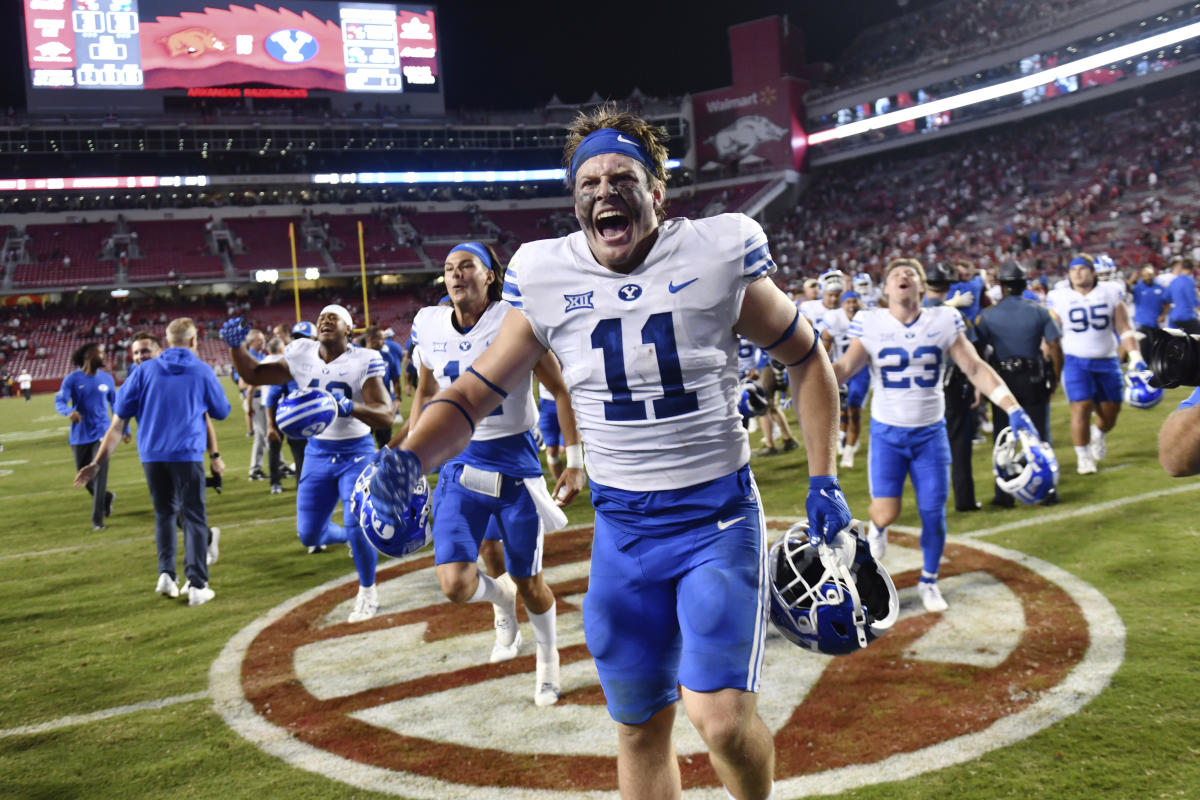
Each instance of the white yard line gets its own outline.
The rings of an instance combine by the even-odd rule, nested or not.
[[[41,723],[0,730],[0,738],[38,734],[63,728],[97,722],[121,715],[143,711],[160,709],[176,704],[208,699],[208,691],[197,692],[111,708],[86,714],[72,715]]]

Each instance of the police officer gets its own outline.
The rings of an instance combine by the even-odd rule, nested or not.
[[[1015,260],[1008,260],[997,269],[997,282],[1001,287],[1003,296],[1000,302],[982,312],[978,326],[979,344],[991,347],[990,362],[1031,417],[1043,441],[1050,443],[1049,417],[1050,397],[1054,390],[1053,377],[1060,372],[1063,360],[1060,329],[1046,308],[1021,297],[1027,285],[1027,270]],[[1004,411],[993,406],[994,438],[1008,425],[1008,418]],[[1015,500],[997,486],[992,504],[1003,507],[1012,507]],[[1042,504],[1050,505],[1057,502],[1057,493],[1053,489]],[[1043,341],[1051,363],[1043,357]]]
[[[960,369],[951,362],[945,373],[944,384],[947,435],[949,439],[951,455],[951,479],[957,511],[964,512],[977,510],[982,506],[976,501],[972,469],[973,409],[976,404],[974,387]],[[955,279],[954,268],[943,262],[936,262],[926,269],[926,295],[922,305],[928,306],[946,305],[958,308],[960,312],[976,300],[972,292],[962,293],[953,298],[946,298]],[[968,322],[965,333],[968,340],[975,344],[975,328]]]

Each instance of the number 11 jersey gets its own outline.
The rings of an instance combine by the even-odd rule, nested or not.
[[[685,488],[730,474],[749,462],[749,443],[733,398],[737,380],[737,338],[733,331],[748,284],[775,271],[765,235],[758,223],[739,213],[696,220],[680,218],[664,221],[645,261],[629,274],[616,273],[595,261],[583,233],[524,244],[513,258],[505,277],[504,298],[525,315],[536,337],[559,358],[584,443],[588,473],[599,484],[628,491],[656,491]]]

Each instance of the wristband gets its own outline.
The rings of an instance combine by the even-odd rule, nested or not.
[[[214,451],[209,453],[210,459],[214,460],[220,458],[220,453],[216,451]]]
[[[1001,382],[996,388],[989,392],[987,396],[990,402],[999,407],[1004,408],[1004,400],[1012,400],[1015,404],[1016,400],[1009,387],[1005,383]]]
[[[584,468],[583,453],[581,444],[575,444],[565,446],[566,458],[566,468],[571,469],[580,469]]]

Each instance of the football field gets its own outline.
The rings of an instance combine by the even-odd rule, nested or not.
[[[558,599],[564,697],[557,707],[533,708],[532,633],[521,611],[527,646],[515,661],[490,666],[491,612],[487,607],[453,606],[441,598],[426,552],[403,562],[380,560],[381,615],[360,627],[344,624],[357,580],[344,546],[310,556],[295,537],[294,479],[280,496],[247,479],[250,445],[238,408],[217,428],[228,469],[222,494],[208,493],[209,524],[221,527],[220,558],[210,571],[216,599],[198,609],[157,595],[152,509],[134,443],[121,445],[108,473],[116,505],[104,531],[91,531],[89,495],[70,486],[75,472],[65,419],[55,413],[52,395],[0,399],[0,774],[0,797],[18,799],[437,797],[496,798],[615,797],[615,733],[602,707],[576,612],[586,587],[590,506],[585,495],[569,509],[570,528],[547,537],[546,575]],[[1067,404],[1059,393],[1051,417],[1062,473],[1057,507],[991,508],[990,441],[973,451],[979,513],[948,512],[950,537],[942,583],[952,610],[942,618],[914,607],[917,516],[909,487],[888,559],[905,608],[897,628],[862,653],[835,660],[808,654],[771,636],[760,706],[777,742],[777,800],[802,797],[1096,800],[1100,798],[1200,798],[1200,580],[1200,478],[1171,479],[1156,461],[1157,428],[1188,391],[1178,388],[1155,410],[1123,409],[1098,475],[1078,476],[1066,433]],[[803,514],[807,473],[802,450],[752,461],[767,513],[781,525]],[[723,798],[681,711],[676,740],[688,798]],[[866,446],[841,480],[855,517],[867,516]]]

